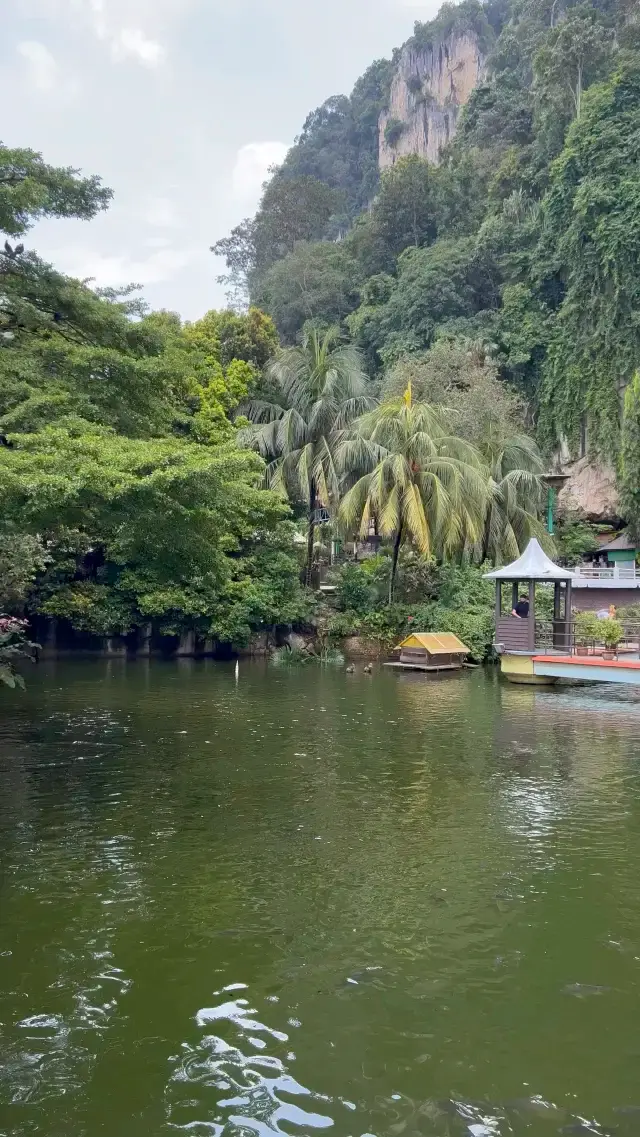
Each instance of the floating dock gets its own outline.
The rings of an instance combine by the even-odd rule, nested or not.
[[[545,679],[569,679],[635,685],[640,685],[640,660],[638,657],[613,660],[605,660],[601,657],[583,657],[574,655],[540,654],[532,657],[533,675]]]

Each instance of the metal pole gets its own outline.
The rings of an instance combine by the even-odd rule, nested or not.
[[[535,581],[531,580],[529,582],[529,614],[528,618],[529,622],[529,650],[533,652],[535,649]]]

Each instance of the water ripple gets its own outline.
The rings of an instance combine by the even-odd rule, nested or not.
[[[207,1033],[194,1043],[183,1043],[181,1054],[170,1059],[174,1068],[167,1089],[167,1119],[170,1127],[198,1134],[233,1134],[237,1137],[290,1132],[283,1126],[292,1126],[294,1130],[323,1129],[334,1125],[333,1117],[287,1100],[285,1095],[329,1104],[332,1098],[305,1087],[289,1073],[284,1060],[294,1060],[294,1054],[246,1053],[242,1046],[255,1046],[257,1033],[267,1034],[277,1043],[286,1044],[289,1035],[251,1016],[258,1014],[243,997],[200,1009],[195,1016],[196,1026],[205,1027],[214,1022],[231,1029],[235,1039],[231,1043],[220,1035]],[[242,987],[246,985],[232,984],[225,989]]]

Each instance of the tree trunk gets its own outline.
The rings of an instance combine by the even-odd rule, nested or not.
[[[313,510],[309,518],[306,564],[304,576],[304,583],[310,587],[312,572],[315,529],[315,523]]]
[[[148,657],[151,653],[151,647],[152,627],[151,623],[145,625],[140,629],[138,642],[137,653],[140,656]]]
[[[483,536],[481,554],[481,564],[484,564],[488,560],[489,554],[490,526],[491,516],[490,513],[485,522],[484,532]]]
[[[182,633],[179,638],[178,649],[177,647],[176,655],[180,657],[193,657],[195,654],[195,644],[196,642],[195,631],[188,631]]]
[[[393,596],[399,555],[403,534],[403,527],[401,522],[394,543],[390,577],[389,586],[389,595],[388,602],[390,606],[393,601]]]
[[[307,550],[305,569],[303,576],[303,581],[306,586],[310,586],[311,580],[313,560],[315,529],[315,517],[316,489],[315,482],[312,481],[310,487],[310,505]]]
[[[577,79],[576,84],[576,89],[574,98],[576,110],[576,118],[579,119],[581,114],[582,84],[582,66],[578,65]]]

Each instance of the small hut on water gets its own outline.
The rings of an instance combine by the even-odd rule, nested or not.
[[[469,653],[469,649],[452,633],[420,633],[416,632],[407,637],[395,650],[400,652],[399,661],[386,666],[425,671],[457,670],[461,669],[465,658]]]

